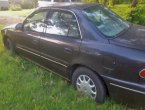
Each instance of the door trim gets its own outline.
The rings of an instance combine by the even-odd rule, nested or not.
[[[58,64],[66,68],[67,68],[67,65],[65,65],[56,61],[53,60],[40,55],[36,53],[30,51],[21,47],[17,46],[17,48],[27,52],[37,56],[50,61],[54,63]]]

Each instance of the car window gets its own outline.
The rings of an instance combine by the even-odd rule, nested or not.
[[[80,33],[77,21],[75,17],[73,16],[71,20],[70,21],[70,25],[68,35],[70,37],[80,38]]]
[[[47,13],[46,9],[45,11],[41,11],[33,14],[28,17],[24,25],[24,30],[26,31],[30,31],[43,32],[44,30],[45,25],[44,22],[46,18],[47,14]]]
[[[97,29],[108,38],[116,37],[119,33],[123,32],[123,31],[128,29],[130,25],[129,26],[128,22],[125,21],[112,12],[102,6],[95,6],[87,8],[82,11],[85,16],[96,28]]]
[[[77,37],[79,36],[79,32],[78,25],[76,19],[72,13],[60,11],[54,11],[54,13],[53,11],[47,20],[46,27],[46,33],[48,34],[52,34],[64,36]]]

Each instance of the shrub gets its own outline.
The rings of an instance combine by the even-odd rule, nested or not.
[[[18,11],[22,10],[21,5],[17,4],[11,4],[10,6],[10,10],[14,11]]]
[[[128,21],[136,24],[145,25],[145,13],[144,15],[145,11],[145,5],[139,5],[135,8],[131,8],[131,6],[123,4],[121,5],[117,5],[109,7],[120,16]]]
[[[80,0],[83,2],[93,3],[97,1],[95,0]]]
[[[22,0],[21,3],[21,7],[24,9],[28,9],[33,8],[33,6],[32,2],[27,0],[26,2],[26,0]]]
[[[21,0],[21,7],[24,9],[30,9],[35,8],[38,2],[37,0]]]
[[[120,16],[125,19],[129,21],[130,21],[131,17],[130,19],[131,7],[130,6],[124,4],[120,5],[111,6],[108,8],[112,8],[110,9],[112,10]]]
[[[130,21],[137,24],[144,25],[145,25],[145,13],[144,15],[145,11],[145,7],[143,4],[142,6],[138,6],[138,7],[132,9],[130,15],[131,18]]]

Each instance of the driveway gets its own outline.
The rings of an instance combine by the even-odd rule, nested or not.
[[[24,19],[23,17],[11,16],[4,16],[0,15],[0,24],[5,25],[5,26],[13,24],[22,22]]]

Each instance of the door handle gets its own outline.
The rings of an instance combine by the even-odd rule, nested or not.
[[[72,53],[74,51],[70,48],[66,48],[68,47],[64,48],[64,51],[67,53]]]

